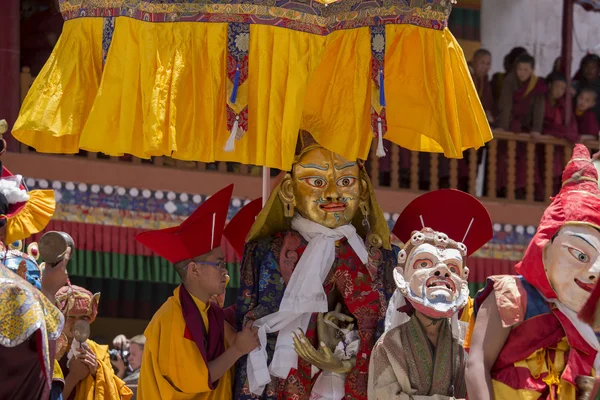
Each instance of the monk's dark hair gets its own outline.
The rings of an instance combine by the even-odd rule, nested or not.
[[[558,81],[567,82],[567,79],[565,75],[559,72],[553,72],[546,78],[547,84],[551,84]]]
[[[598,94],[595,89],[589,86],[584,86],[584,87],[580,89],[578,94],[576,95],[578,96],[583,93],[589,93],[593,94],[594,98],[596,99],[598,95]]]
[[[527,50],[523,47],[514,47],[504,58],[504,67],[506,71],[510,71],[514,66],[515,65],[515,61],[519,56],[523,54],[527,54]]]
[[[476,50],[473,55],[473,59],[483,56],[490,56],[491,58],[491,52],[488,50],[483,48],[479,48],[481,49]]]
[[[580,63],[580,68],[583,69],[587,64],[591,63],[595,63],[600,64],[600,58],[597,54],[591,53],[587,53],[582,59]]]
[[[515,62],[515,66],[519,64],[529,64],[533,67],[531,68],[535,68],[535,58],[532,56],[528,54],[522,54],[517,58]]]

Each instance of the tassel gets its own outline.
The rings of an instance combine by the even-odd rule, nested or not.
[[[234,104],[236,103],[240,76],[240,69],[239,64],[237,64],[236,69],[236,71],[234,79],[234,84],[230,100],[231,103]]]
[[[380,116],[378,119],[378,144],[376,154],[379,158],[386,156],[386,151],[384,147],[383,146],[383,138],[382,121]]]
[[[227,141],[224,147],[224,151],[227,152],[231,152],[235,150],[235,143],[237,132],[239,125],[239,116],[236,116],[236,119],[234,123],[231,131]]]
[[[386,104],[385,94],[384,85],[384,77],[383,68],[380,68],[379,73],[379,80],[380,100],[380,105],[385,108]]]

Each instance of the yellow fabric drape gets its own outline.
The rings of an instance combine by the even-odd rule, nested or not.
[[[143,158],[166,155],[179,159],[209,162],[217,160],[263,165],[284,170],[290,169],[299,128],[307,130],[325,147],[349,159],[366,158],[373,138],[371,110],[378,91],[371,76],[371,33],[369,27],[340,30],[324,36],[270,25],[250,24],[250,42],[238,46],[248,46],[248,77],[240,86],[236,105],[248,104],[248,131],[236,143],[232,153],[223,150],[229,134],[226,106],[233,86],[227,75],[228,23],[165,22],[155,23],[116,16],[112,40],[103,68],[102,51],[103,18],[77,18],[66,22],[60,39],[52,55],[28,94],[12,133],[17,139],[41,152],[74,153],[81,149],[117,156],[127,153]],[[386,25],[385,84],[387,130],[386,139],[412,150],[444,153],[449,157],[461,157],[464,149],[482,146],[492,135],[459,45],[449,31],[400,24]]]
[[[29,199],[21,209],[15,214],[7,218],[5,237],[5,243],[12,243],[16,241],[25,239],[43,230],[48,224],[54,214],[56,204],[53,190],[34,190],[29,192]]]
[[[232,398],[232,370],[227,371],[224,376],[220,378],[217,388],[211,391],[208,385],[208,369],[195,343],[191,340],[184,338],[184,334],[186,326],[179,299],[179,286],[173,294],[157,312],[145,331],[146,341],[138,386],[138,398],[145,400],[160,400],[164,399],[179,400],[219,400]],[[208,317],[206,313],[208,308],[205,304],[194,298],[196,304],[208,328]]]
[[[33,84],[22,104],[20,114],[13,128],[13,135],[20,141],[33,147],[39,152],[50,153],[64,153],[71,154],[79,152],[79,139],[95,101],[102,74],[102,33],[103,21],[100,17],[88,19],[77,19],[66,22],[61,35],[51,55]]]
[[[89,340],[85,342],[95,354],[98,362],[98,366],[95,378],[89,375],[83,380],[77,384],[75,391],[75,400],[128,400],[133,396],[133,392],[126,386],[124,382],[115,375],[113,368],[111,364],[107,346],[99,345],[93,341]]]
[[[472,147],[477,148],[492,139],[491,131],[473,83],[461,48],[448,29],[441,31],[428,30],[409,25],[386,25],[385,83],[387,104],[386,110],[388,130],[385,138],[410,150],[429,152],[442,152],[448,157],[461,157],[463,150]]]

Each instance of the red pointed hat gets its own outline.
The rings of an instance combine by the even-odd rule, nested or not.
[[[179,226],[158,230],[144,232],[137,235],[135,239],[162,257],[173,263],[191,259],[205,254],[220,246],[234,185],[229,185],[212,196],[203,203],[184,221]]]
[[[250,230],[255,221],[256,217],[262,209],[262,197],[252,201],[240,209],[225,227],[223,235],[231,245],[239,258],[242,258],[247,237]]]
[[[413,200],[403,211],[399,217],[392,231],[403,243],[408,243],[414,231],[420,231],[425,227],[444,233],[452,240],[463,243],[467,248],[468,255],[472,254],[493,238],[493,229],[491,219],[488,212],[481,202],[471,195],[461,191],[452,189],[441,189],[424,194]]]
[[[543,248],[564,225],[587,225],[600,229],[600,191],[598,187],[598,174],[592,162],[588,149],[584,145],[576,144],[572,156],[562,175],[562,188],[545,211],[535,234],[526,251],[523,260],[516,267],[516,271],[521,275],[547,298],[552,299],[557,298],[544,269],[543,260]],[[585,320],[589,318],[596,308],[595,300],[600,296],[597,286],[582,312],[587,315],[581,317]]]

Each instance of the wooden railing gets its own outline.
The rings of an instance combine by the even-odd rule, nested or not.
[[[494,132],[494,139],[486,147],[485,166],[478,190],[477,183],[478,173],[482,173],[480,166],[483,151],[471,149],[464,153],[464,161],[453,159],[449,160],[439,154],[427,154],[407,151],[394,144],[386,143],[389,161],[383,161],[375,156],[376,142],[372,147],[366,165],[375,188],[388,188],[392,190],[409,190],[415,192],[434,190],[445,187],[460,189],[475,195],[492,200],[531,202],[546,202],[554,193],[554,157],[556,148],[563,148],[563,163],[570,159],[573,144],[550,136],[540,136],[534,139],[528,134],[517,134],[505,132]],[[112,157],[101,154],[82,151],[77,155],[70,155],[65,157],[83,157],[110,162],[138,164],[148,164],[149,166],[199,170],[257,176],[262,175],[260,167],[227,162],[205,163],[176,160],[169,157],[154,157],[149,160],[143,160],[132,156]],[[31,75],[28,67],[24,67],[21,74],[21,102],[35,79]],[[506,171],[499,171],[506,176],[506,188],[501,188],[497,181],[499,159],[506,157]],[[517,167],[526,168],[525,188],[517,188]],[[536,193],[536,169],[544,179],[541,186],[543,193]],[[584,143],[593,151],[597,151],[600,145],[598,141],[588,141]],[[545,156],[544,166],[540,166],[536,156],[542,152]],[[34,152],[31,148],[21,145],[20,152]],[[518,164],[517,159],[522,157],[526,159]],[[484,182],[485,190],[481,190],[481,180]],[[387,163],[389,167],[382,168],[383,163]],[[499,152],[499,146],[504,149]],[[423,176],[428,167],[429,171]]]

